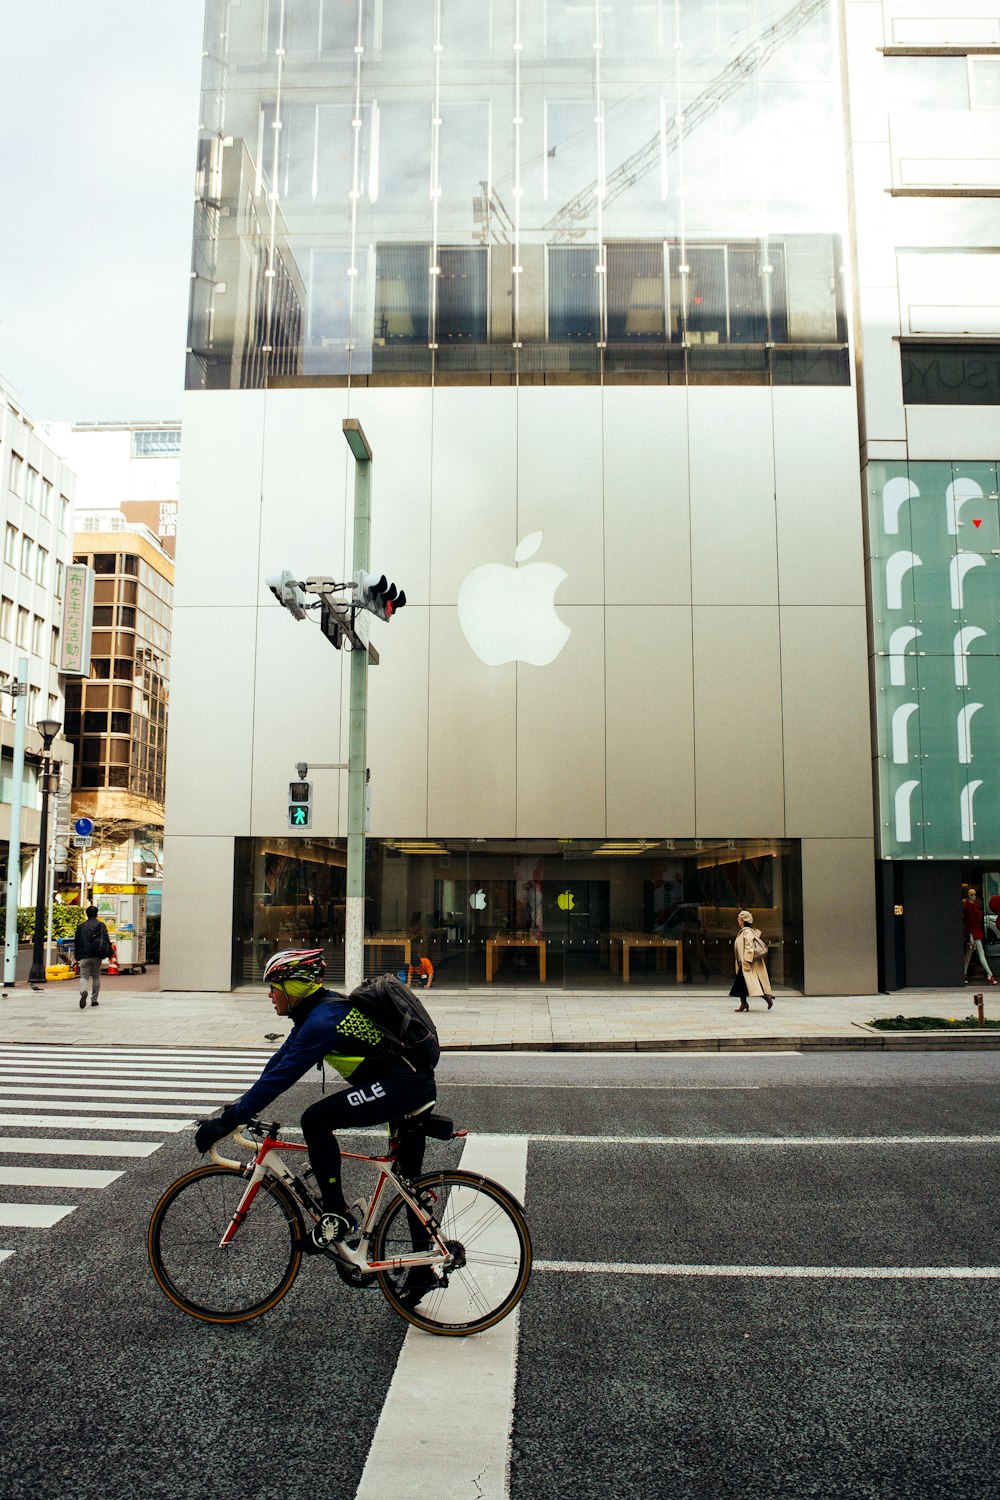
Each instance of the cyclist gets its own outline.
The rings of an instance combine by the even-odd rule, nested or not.
[[[255,1085],[217,1118],[201,1120],[194,1141],[200,1154],[260,1112],[324,1058],[352,1085],[310,1104],[300,1122],[324,1211],[303,1248],[309,1253],[329,1251],[356,1227],[342,1191],[340,1150],[334,1130],[393,1121],[400,1135],[399,1168],[410,1180],[421,1171],[426,1137],[422,1131],[406,1128],[404,1116],[435,1100],[434,1073],[417,1071],[402,1055],[391,1050],[381,1031],[345,996],[320,985],[326,967],[322,949],[292,949],[275,953],[265,965],[264,976],[276,1014],[292,1019],[292,1032],[267,1063]],[[417,1283],[426,1279],[422,1268],[413,1268],[407,1291],[419,1292]]]

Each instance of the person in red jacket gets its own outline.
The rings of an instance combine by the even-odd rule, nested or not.
[[[987,962],[983,945],[984,935],[984,921],[982,908],[977,901],[977,892],[971,886],[967,891],[963,907],[963,924],[966,944],[965,967],[965,982],[969,983],[968,972],[973,956],[977,957],[985,972],[989,985],[998,983]]]

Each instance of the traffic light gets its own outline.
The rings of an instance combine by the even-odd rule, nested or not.
[[[301,830],[310,828],[312,821],[312,783],[308,781],[291,781],[289,785],[288,802],[288,824],[290,828]]]
[[[306,618],[306,607],[302,588],[289,570],[284,570],[279,574],[270,575],[265,578],[266,585],[281,605],[289,610],[297,621]]]
[[[355,602],[358,607],[365,608],[383,620],[388,620],[406,604],[406,597],[404,591],[397,591],[396,584],[388,582],[384,574],[378,576],[359,569],[353,576],[355,585]]]

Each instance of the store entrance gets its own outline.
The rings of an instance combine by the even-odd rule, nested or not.
[[[966,872],[968,878],[962,880],[963,938],[964,942],[963,961],[966,983],[990,983],[1000,979],[1000,869],[981,866],[978,872]]]
[[[366,854],[365,973],[406,972],[423,959],[433,971],[432,985],[448,989],[681,990],[728,990],[733,974],[733,943],[740,909],[751,909],[770,946],[769,973],[777,989],[802,989],[800,846],[794,841],[633,839],[617,840],[398,839],[368,840]],[[268,954],[286,946],[324,946],[330,984],[343,984],[346,899],[346,852],[343,840],[237,840],[234,984],[259,981]]]

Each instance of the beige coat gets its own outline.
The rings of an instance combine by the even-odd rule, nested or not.
[[[743,927],[734,942],[737,972],[742,969],[749,997],[771,996],[773,993],[764,958],[752,959],[750,947],[750,935],[756,933],[759,937],[760,929],[752,927]]]

